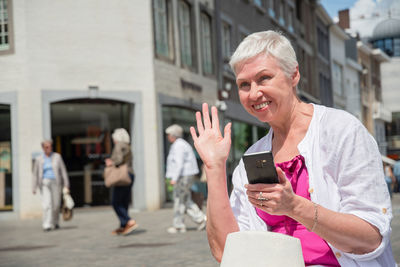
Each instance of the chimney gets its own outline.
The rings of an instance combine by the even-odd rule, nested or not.
[[[350,24],[349,9],[344,9],[346,10],[340,10],[339,13],[339,26],[343,29],[348,29],[350,28]]]

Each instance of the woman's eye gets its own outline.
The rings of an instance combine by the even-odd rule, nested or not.
[[[248,89],[250,85],[248,82],[243,82],[239,84],[239,89]]]
[[[271,77],[266,75],[264,75],[259,78],[259,82],[261,82],[269,80]]]

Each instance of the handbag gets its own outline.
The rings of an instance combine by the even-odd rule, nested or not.
[[[71,196],[68,188],[63,188],[63,199],[62,216],[64,221],[67,221],[72,219],[73,213],[73,208],[75,204],[74,201]]]
[[[67,221],[72,219],[73,214],[73,210],[71,209],[70,209],[64,205],[63,204],[62,211],[62,216],[64,221]]]
[[[123,164],[118,167],[114,166],[109,166],[105,168],[104,173],[105,186],[107,187],[118,186],[126,186],[131,184],[131,179],[129,175],[128,169],[128,165],[127,164]]]

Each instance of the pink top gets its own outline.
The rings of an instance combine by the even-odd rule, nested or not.
[[[340,266],[337,260],[327,242],[314,233],[309,231],[301,224],[287,216],[281,216],[271,215],[257,208],[256,209],[257,213],[271,228],[271,232],[286,234],[300,239],[304,260],[306,266],[312,265],[335,266]],[[299,155],[289,161],[276,164],[279,167],[285,172],[286,176],[292,184],[293,191],[298,195],[310,200],[310,196],[308,191],[309,187],[309,178],[307,169],[304,162],[304,156]]]

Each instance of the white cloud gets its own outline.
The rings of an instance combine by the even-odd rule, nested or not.
[[[373,31],[376,25],[380,22],[388,18],[390,13],[391,17],[400,18],[400,0],[359,0],[354,3],[353,7],[350,8],[351,30],[355,32],[359,32],[361,37],[368,37],[372,36]]]

